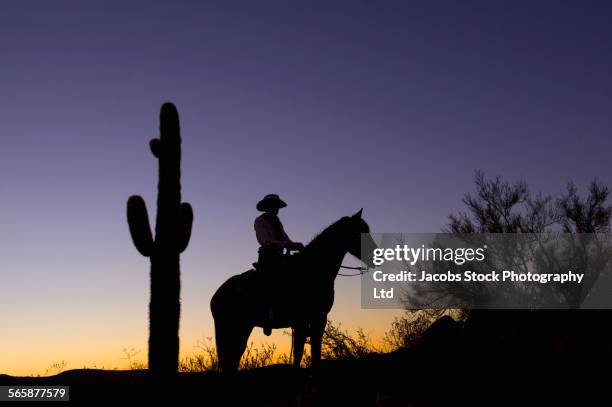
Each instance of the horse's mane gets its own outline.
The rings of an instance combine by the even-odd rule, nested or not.
[[[345,216],[330,225],[324,229],[319,233],[305,246],[305,250],[309,252],[322,246],[325,247],[329,247],[334,241],[338,241],[337,234],[346,230],[345,226],[350,218]]]

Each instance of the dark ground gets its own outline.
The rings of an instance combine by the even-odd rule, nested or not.
[[[197,373],[180,373],[174,387],[164,389],[150,384],[146,370],[123,371],[87,370],[70,370],[54,376],[41,378],[0,376],[0,385],[69,385],[71,400],[88,403],[159,400],[166,398],[181,400],[181,404],[267,406],[345,406],[520,405],[612,405],[612,368],[607,324],[595,324],[583,314],[577,320],[564,314],[562,319],[546,316],[545,321],[556,329],[532,318],[506,316],[503,323],[499,322],[499,312],[494,320],[488,320],[487,314],[464,328],[447,319],[440,320],[425,333],[420,344],[408,350],[385,354],[376,354],[360,360],[324,361],[319,369],[295,369],[285,365],[277,365],[240,372],[231,378],[213,372]],[[573,334],[577,328],[572,321],[599,328],[579,335]]]

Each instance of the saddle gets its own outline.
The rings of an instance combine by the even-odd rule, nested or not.
[[[280,269],[288,268],[300,255],[300,253],[296,253],[294,254],[283,254],[278,257],[273,264],[275,268]],[[261,262],[261,254],[260,259],[256,262],[252,262],[253,269],[257,271],[270,271],[267,267],[266,262]]]

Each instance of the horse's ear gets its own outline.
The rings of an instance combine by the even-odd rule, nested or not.
[[[351,217],[356,218],[361,218],[362,216],[362,214],[363,208],[362,208]]]

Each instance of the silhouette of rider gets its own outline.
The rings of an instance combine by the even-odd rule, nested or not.
[[[287,234],[278,216],[279,209],[288,206],[285,202],[281,200],[277,194],[269,194],[256,204],[256,209],[264,213],[255,219],[254,226],[257,239],[260,245],[258,261],[257,266],[258,270],[264,270],[268,277],[268,285],[273,292],[274,275],[282,269],[285,262],[284,250],[287,250],[287,254],[291,251],[298,251],[304,248],[302,243],[292,241]],[[272,317],[272,306],[270,305],[267,317],[270,324]],[[270,335],[271,331],[271,327],[265,326],[264,331],[265,335]]]

